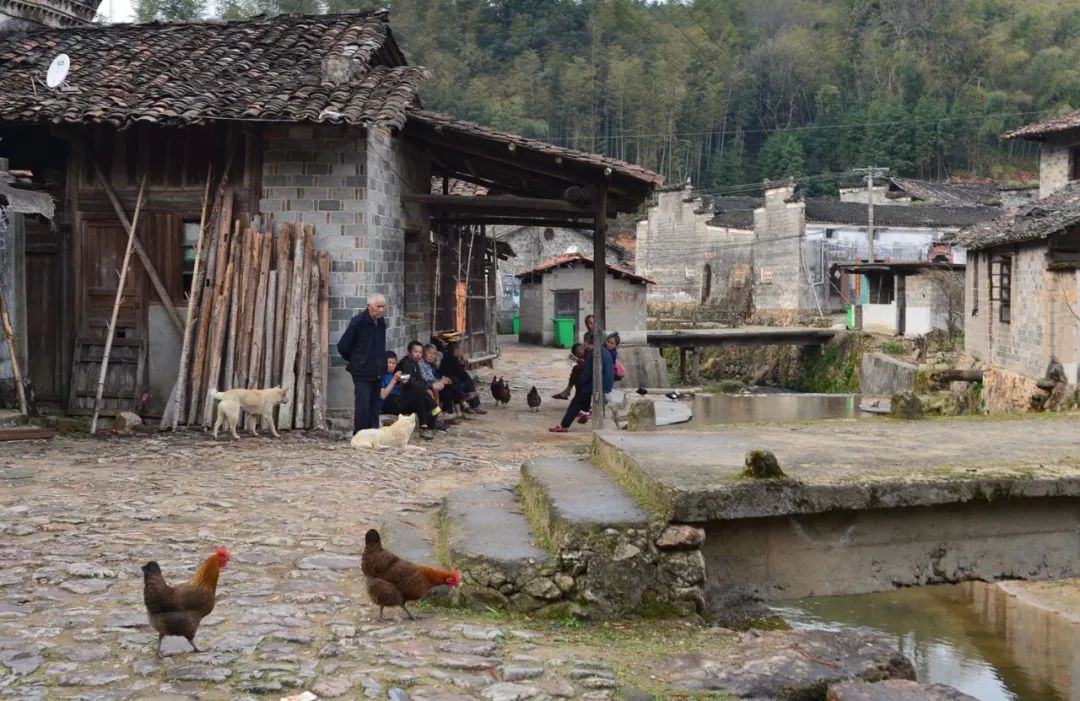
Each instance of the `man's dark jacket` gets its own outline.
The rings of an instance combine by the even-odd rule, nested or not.
[[[340,356],[347,361],[347,369],[355,380],[370,381],[377,381],[381,379],[386,369],[386,319],[373,319],[366,309],[353,318],[336,346]]]

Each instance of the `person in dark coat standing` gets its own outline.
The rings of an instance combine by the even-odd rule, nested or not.
[[[359,430],[379,427],[379,414],[381,381],[386,368],[386,300],[382,294],[375,293],[368,297],[366,309],[353,317],[337,345],[340,356],[347,361],[347,368],[354,382],[354,434]]]

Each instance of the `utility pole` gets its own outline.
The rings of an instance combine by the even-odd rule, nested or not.
[[[867,233],[868,247],[868,262],[873,263],[875,259],[874,246],[874,177],[882,177],[887,174],[889,169],[885,167],[872,167],[852,169],[855,174],[865,175],[868,188],[868,229]]]

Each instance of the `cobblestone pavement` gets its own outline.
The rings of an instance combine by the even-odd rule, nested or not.
[[[497,368],[511,379],[516,401],[425,443],[426,452],[403,456],[357,453],[343,439],[294,434],[216,442],[200,432],[92,437],[75,433],[44,441],[0,444],[0,697],[5,699],[236,698],[264,696],[278,698],[310,690],[322,697],[405,699],[607,697],[616,674],[610,663],[576,653],[566,657],[558,626],[429,608],[424,621],[378,623],[363,591],[359,566],[365,530],[388,514],[426,529],[433,508],[445,492],[477,482],[515,482],[519,465],[530,455],[585,442],[586,436],[554,436],[545,431],[566,404],[547,399],[541,416],[529,413],[523,398],[533,382],[549,397],[567,373],[562,351],[547,351],[537,360],[512,349]],[[234,555],[218,586],[218,604],[195,638],[204,653],[192,654],[183,638],[166,638],[162,660],[154,655],[156,636],[146,624],[140,566],[150,559],[159,561],[169,582],[183,581],[216,545],[226,545]]]

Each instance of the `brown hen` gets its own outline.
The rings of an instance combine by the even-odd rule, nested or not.
[[[385,606],[400,606],[412,621],[416,618],[406,607],[407,602],[419,600],[435,587],[445,585],[454,588],[461,582],[461,572],[417,565],[401,558],[383,548],[378,530],[370,529],[365,536],[365,545],[361,565],[369,598],[379,607],[379,619],[383,621],[383,611]]]

